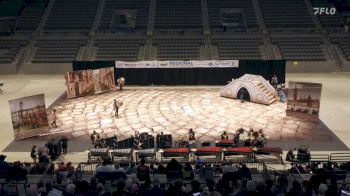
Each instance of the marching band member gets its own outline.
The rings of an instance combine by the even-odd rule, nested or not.
[[[195,133],[192,128],[188,130],[190,131],[188,133],[189,137],[189,144],[190,148],[194,148],[195,146]]]
[[[100,135],[95,131],[94,130],[92,136],[91,134],[91,139],[92,143],[96,149],[97,147],[98,149],[98,140],[100,139]]]
[[[134,142],[134,148],[138,150],[140,150],[142,147],[142,143],[139,131],[135,131]]]
[[[114,99],[113,106],[113,107],[115,111],[115,112],[114,116],[117,117],[118,116],[119,106],[117,103],[116,99]]]
[[[226,131],[224,131],[221,135],[221,140],[228,140],[228,135]]]
[[[57,110],[53,109],[52,114],[52,120],[53,120],[51,124],[54,128],[57,128],[56,121],[57,120],[56,111]]]
[[[120,90],[124,90],[123,89],[125,82],[125,78],[123,77],[119,77],[121,78],[118,78],[117,82],[120,89]]]

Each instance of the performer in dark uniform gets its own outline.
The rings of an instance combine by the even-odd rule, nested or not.
[[[100,135],[95,131],[94,130],[92,136],[91,134],[91,139],[92,143],[96,149],[97,147],[98,149],[98,140],[100,139]]]
[[[114,148],[117,148],[118,144],[118,139],[116,134],[114,134],[114,136],[112,138],[112,146],[110,147]]]
[[[189,136],[189,147],[191,148],[195,148],[196,147],[195,142],[195,133],[192,128],[188,130],[190,131],[188,132]]]
[[[139,131],[135,131],[134,142],[134,147],[137,151],[138,150],[142,149],[142,143]]]
[[[276,90],[278,83],[278,79],[276,75],[274,73],[274,75],[271,80],[271,84]]]
[[[0,82],[0,94],[4,93],[3,92],[1,88],[3,86],[3,82],[1,80]]]
[[[221,140],[228,140],[228,135],[226,131],[224,131],[221,135]]]
[[[124,90],[123,89],[125,82],[125,78],[123,77],[121,77],[117,79],[118,87],[119,85],[120,90]]]
[[[234,133],[233,143],[234,147],[238,147],[239,146],[240,136],[241,133],[240,130],[237,130],[235,134]]]
[[[57,128],[56,122],[57,116],[56,115],[56,111],[57,110],[53,109],[52,114],[52,121],[51,125],[55,128]]]
[[[119,106],[116,100],[117,99],[114,99],[113,106],[113,107],[115,111],[115,114],[114,114],[116,118],[118,116]]]

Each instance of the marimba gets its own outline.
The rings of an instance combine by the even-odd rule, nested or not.
[[[90,149],[89,153],[88,154],[88,162],[91,163],[89,162],[94,162],[94,161],[98,162],[104,159],[105,158],[110,158],[110,157],[109,153],[108,148],[99,148],[95,149]]]

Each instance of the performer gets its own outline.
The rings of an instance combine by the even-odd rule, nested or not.
[[[240,136],[241,132],[240,131],[236,131],[235,135],[234,133],[233,143],[234,147],[238,147],[239,146]]]
[[[255,140],[256,140],[256,146],[259,147],[263,147],[265,145],[266,141],[266,139],[262,129],[259,129],[258,133],[257,131],[257,136]]]
[[[244,146],[251,146],[253,141],[253,136],[254,130],[251,128],[248,133],[248,137],[245,141]]]
[[[57,110],[53,109],[52,114],[52,120],[53,120],[51,124],[54,128],[57,128],[56,121],[57,117],[56,116],[56,111]]]
[[[114,134],[112,138],[112,148],[117,148],[118,144],[118,139],[116,134]]]
[[[138,150],[142,149],[142,143],[139,131],[135,131],[134,142],[134,147],[137,151]]]
[[[115,116],[116,118],[118,115],[119,108],[119,104],[117,103],[116,99],[114,99],[113,106],[113,107],[115,111],[114,117]]]
[[[123,89],[125,82],[125,78],[123,77],[121,77],[117,79],[118,87],[119,85],[120,90],[124,90]]]
[[[94,130],[92,136],[91,134],[91,139],[92,143],[96,149],[97,147],[98,149],[98,140],[100,139],[100,135],[95,131]]]
[[[286,157],[286,161],[293,162],[295,157],[294,152],[296,149],[297,148],[292,148],[288,150]]]
[[[278,79],[276,75],[274,73],[274,75],[271,80],[271,84],[276,90],[278,83]]]
[[[1,88],[3,86],[3,82],[1,80],[0,82],[0,94],[4,93],[3,92]]]
[[[190,131],[188,133],[189,137],[189,147],[191,148],[195,148],[195,133],[192,128],[188,130]]]
[[[285,89],[286,91],[285,86],[284,84],[281,84],[279,88],[277,88],[279,99],[280,97],[280,102],[286,103],[285,102],[286,100]]]
[[[224,131],[221,135],[221,140],[228,140],[228,135],[226,131]]]
[[[259,132],[257,131],[253,131],[252,136],[251,145],[254,146],[258,146],[258,142]]]

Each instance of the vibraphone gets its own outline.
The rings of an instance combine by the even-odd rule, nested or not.
[[[240,161],[244,162],[249,159],[250,160],[253,155],[253,151],[251,147],[231,147],[224,149],[224,161]]]
[[[188,162],[189,160],[189,149],[187,148],[165,148],[167,149],[162,149],[160,150],[161,158],[160,162],[168,162],[173,158],[180,162]]]
[[[233,142],[232,140],[223,140],[216,142],[216,146],[219,147],[232,147],[234,143]]]
[[[150,148],[152,149],[147,149],[137,150],[136,152],[136,156],[138,159],[142,159],[143,158],[147,160],[147,162],[156,162],[156,152],[154,148]]]
[[[251,147],[239,147],[233,148],[235,147],[231,147],[229,148],[223,149],[224,153],[224,161],[235,161],[233,162],[239,161],[243,161],[241,162],[247,161],[251,161],[252,159],[256,159],[253,161],[269,162],[273,162],[277,163],[283,162],[282,159],[282,155],[283,153],[281,148],[275,147],[267,147],[255,148],[255,149]]]
[[[200,148],[196,148],[195,151],[195,155],[203,160],[205,160],[205,162],[218,162],[222,161],[222,148],[220,147],[202,147]]]
[[[133,158],[133,150],[130,148],[126,148],[128,149],[115,149],[110,151],[111,157],[112,157],[112,161],[125,162],[132,162]]]
[[[95,149],[90,149],[90,150],[88,154],[88,161],[89,163],[94,162],[99,162],[103,160],[105,158],[110,158],[110,157],[109,153],[108,148],[99,148]]]

